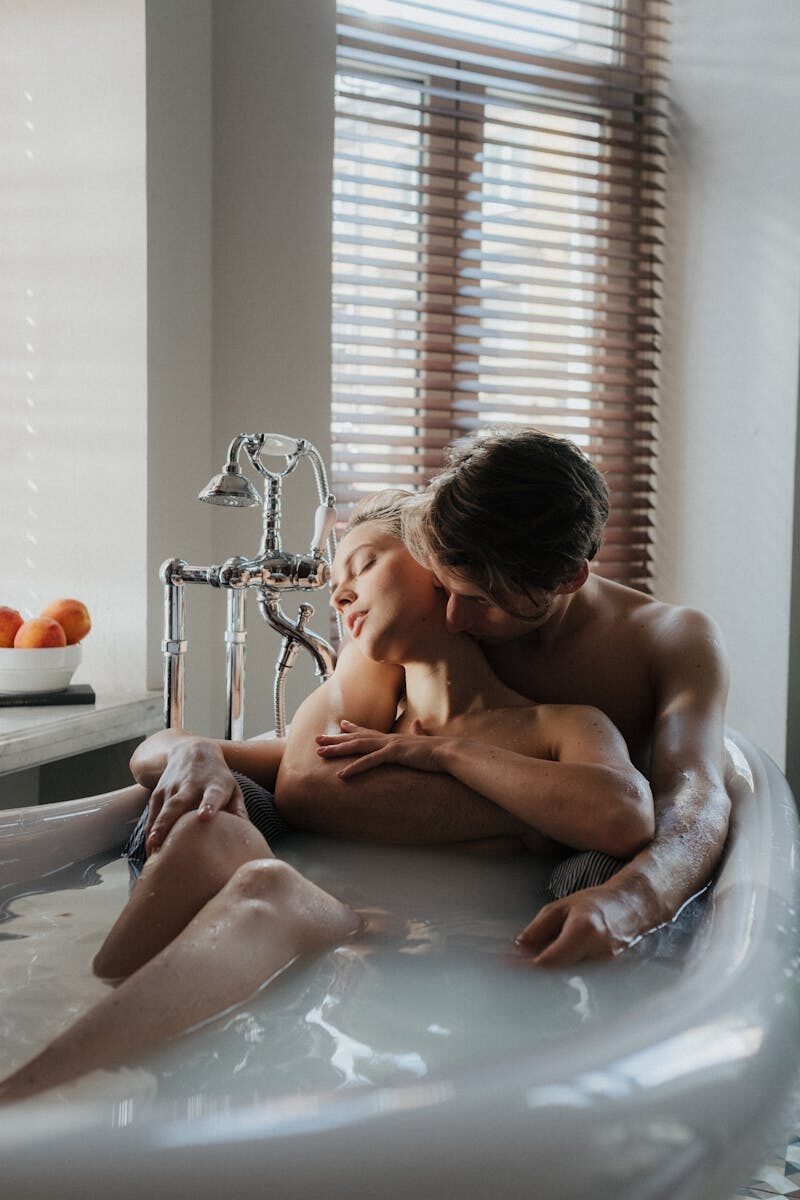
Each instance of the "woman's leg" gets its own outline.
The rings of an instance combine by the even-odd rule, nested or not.
[[[218,813],[212,822],[200,820],[196,811],[184,815],[175,824],[160,850],[147,860],[129,901],[112,928],[94,960],[94,972],[102,978],[116,980],[131,974],[172,941],[206,903],[221,890],[239,867],[249,860],[274,857],[264,838],[249,821],[225,812]]]
[[[117,1065],[131,1055],[214,1016],[248,997],[299,955],[333,946],[360,928],[356,914],[278,859],[262,858],[243,864],[219,893],[206,903],[176,938],[0,1086],[0,1102],[23,1099],[98,1068]]]

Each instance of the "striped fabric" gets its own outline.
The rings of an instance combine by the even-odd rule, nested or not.
[[[291,832],[291,828],[277,810],[274,795],[248,777],[238,772],[233,772],[242,792],[249,819],[273,849],[277,841],[287,833]]]
[[[568,857],[558,864],[553,871],[548,882],[548,890],[555,899],[560,899],[577,891],[603,884],[625,865],[625,860],[621,860],[602,852],[588,851]]]

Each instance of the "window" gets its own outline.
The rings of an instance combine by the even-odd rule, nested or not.
[[[526,424],[574,438],[605,473],[612,491],[612,516],[598,566],[603,573],[642,588],[649,586],[657,387],[663,102],[659,71],[665,25],[663,4],[615,0],[592,4],[575,0],[493,3],[483,0],[355,0],[339,3],[334,190],[333,335],[333,486],[343,511],[361,495],[385,486],[421,487],[442,464],[446,445],[485,424]]]

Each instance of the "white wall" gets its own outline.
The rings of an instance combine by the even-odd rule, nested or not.
[[[147,304],[148,321],[147,556],[145,567],[148,610],[148,683],[153,689],[162,687],[163,587],[159,580],[159,566],[167,559],[179,556],[195,566],[212,564],[211,510],[195,498],[210,476],[212,463],[212,9],[210,0],[147,0],[147,167],[148,245]],[[223,732],[222,701],[216,696],[209,645],[222,636],[207,589],[187,589],[189,652],[187,659],[186,725],[191,729]]]
[[[67,5],[58,0],[7,0],[0,15],[0,55],[3,186],[0,195],[0,356],[2,360],[0,460],[4,509],[0,523],[1,600],[31,615],[58,596],[75,596],[86,601],[94,621],[77,679],[89,680],[97,688],[144,688],[146,616],[144,564],[146,532],[146,268],[144,11],[140,0],[85,0]]]
[[[332,0],[239,0],[234,5],[221,0],[214,4],[214,212],[213,452],[220,471],[230,439],[238,432],[274,431],[308,438],[329,460],[330,430],[331,179],[335,50],[335,5]],[[251,734],[270,726],[273,664],[280,640],[264,625],[252,596],[248,606],[247,731]],[[284,485],[283,544],[294,553],[309,549],[317,497],[309,463],[302,463]],[[212,514],[215,561],[256,552],[262,528],[258,509],[215,509]],[[314,678],[308,655],[301,653],[287,685],[290,708],[308,691]],[[317,610],[310,627],[328,633],[328,589],[316,597],[289,595],[285,608],[294,617],[299,599],[310,600]],[[219,630],[223,628],[224,602],[219,596]]]
[[[2,193],[3,298],[0,351],[9,368],[4,381],[2,454],[4,518],[0,524],[1,602],[32,612],[60,594],[80,596],[96,620],[80,675],[100,688],[160,687],[163,595],[157,576],[160,562],[175,555],[201,566],[257,551],[260,513],[212,509],[197,502],[197,492],[221,466],[229,440],[239,431],[277,430],[307,437],[329,456],[330,201],[335,12],[333,0],[225,0],[71,0],[10,1],[3,9],[0,43],[4,81],[4,169],[19,185]],[[187,725],[221,734],[224,714],[224,594],[188,587]],[[249,733],[271,724],[271,674],[278,638],[265,629],[253,601],[250,607]],[[316,500],[312,473],[305,463],[285,485],[284,543],[291,551],[308,549]],[[312,671],[297,665],[292,704],[311,686]],[[320,598],[315,628],[327,628],[327,600]]]
[[[793,0],[754,5],[747,0],[728,0],[723,9],[713,0],[675,0],[673,15],[672,83],[674,132],[667,219],[665,340],[655,590],[666,599],[696,605],[713,614],[722,626],[732,660],[729,720],[763,745],[782,765],[786,746],[795,451],[800,323],[800,6]]]

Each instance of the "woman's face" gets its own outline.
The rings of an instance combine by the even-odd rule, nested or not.
[[[349,532],[338,546],[332,570],[332,603],[342,614],[349,633],[366,656],[377,661],[399,663],[408,662],[426,635],[442,636],[445,626],[445,595],[432,573],[413,559],[399,539],[387,532],[376,522],[365,522]]]

